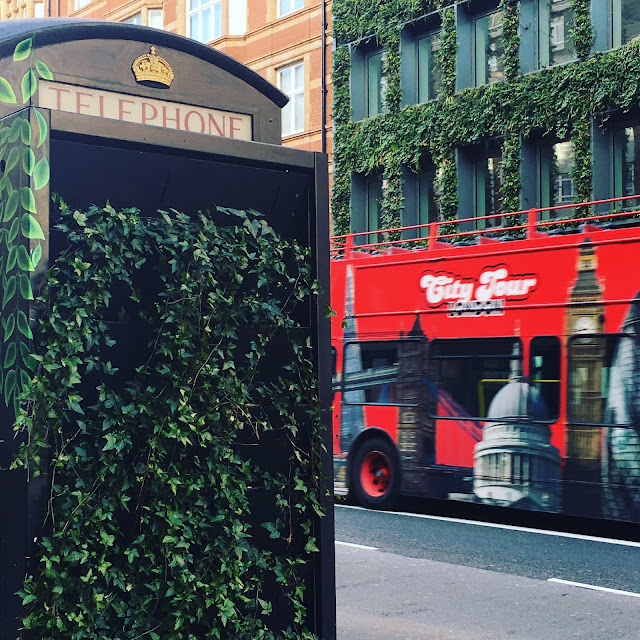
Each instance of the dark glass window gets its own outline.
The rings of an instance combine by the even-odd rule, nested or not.
[[[614,131],[614,156],[613,163],[614,185],[614,197],[620,197],[634,195],[640,193],[640,126],[635,125]],[[625,206],[637,206],[637,201],[626,201]]]
[[[490,216],[501,212],[501,184],[500,165],[502,158],[501,149],[496,145],[491,145],[485,154],[475,162],[475,200],[477,217]],[[500,217],[487,220],[478,220],[478,229],[500,225]]]
[[[486,339],[449,339],[433,340],[430,351],[432,392],[439,406],[432,408],[432,415],[436,417],[485,419],[494,396],[514,377],[522,373],[521,341],[516,338],[488,338]]]
[[[612,0],[612,24],[613,28],[612,41],[613,46],[617,47],[637,39],[640,34],[640,3],[636,0]]]
[[[504,80],[504,66],[502,58],[504,53],[503,32],[503,11],[498,11],[478,17],[474,20],[474,58],[475,86],[498,82]]]
[[[571,142],[566,141],[542,146],[540,150],[540,207],[551,207],[574,202],[576,196],[572,174],[574,166],[573,148]],[[550,212],[541,212],[541,218],[550,218]]]
[[[441,87],[442,75],[440,66],[437,58],[438,52],[441,46],[441,38],[439,33],[435,33],[421,38],[416,43],[417,54],[418,90],[418,103],[424,103],[437,98]]]
[[[530,345],[530,357],[529,380],[531,387],[537,390],[543,400],[548,412],[549,419],[555,420],[559,417],[560,401],[560,367],[561,355],[560,342],[557,337],[534,337]]]
[[[567,413],[569,422],[580,424],[603,424],[636,425],[640,416],[636,415],[637,391],[635,382],[640,371],[640,343],[635,335],[619,334],[611,335],[595,334],[571,335],[568,346],[568,400]]]
[[[436,179],[436,172],[435,168],[429,168],[420,173],[418,179],[418,205],[419,209],[418,214],[418,224],[425,224],[436,221],[439,213],[438,206],[435,196],[434,183]],[[427,228],[421,229],[421,235],[427,235]]]
[[[402,404],[397,401],[397,388],[400,369],[400,363],[401,343],[396,341],[365,341],[349,343],[345,346],[344,361],[344,401],[353,404]]]
[[[575,50],[572,33],[574,26],[574,20],[573,11],[570,0],[539,0],[538,10],[539,40],[539,63],[541,67],[559,64],[573,60],[575,56]]]
[[[365,81],[366,103],[366,112],[365,117],[372,117],[384,112],[384,98],[386,93],[387,83],[384,61],[384,51],[378,51],[367,56],[365,60]]]

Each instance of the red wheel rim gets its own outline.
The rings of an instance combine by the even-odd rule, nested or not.
[[[373,497],[380,497],[385,495],[389,489],[392,480],[391,465],[391,461],[383,452],[375,450],[367,453],[363,459],[360,471],[360,481],[362,488],[367,495]]]

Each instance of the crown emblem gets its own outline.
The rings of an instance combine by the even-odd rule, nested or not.
[[[149,53],[142,55],[135,59],[132,65],[132,69],[137,82],[150,82],[159,83],[170,87],[174,78],[174,73],[171,67],[166,60],[156,54],[156,46],[150,46]]]

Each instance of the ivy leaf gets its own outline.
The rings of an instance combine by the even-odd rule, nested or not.
[[[22,187],[20,191],[20,198],[22,206],[25,210],[34,213],[36,212],[36,207],[35,198],[32,189],[29,187]]]
[[[30,278],[25,274],[19,274],[20,290],[21,295],[23,299],[29,300],[33,300],[34,298],[30,281]]]
[[[20,223],[18,218],[15,218],[8,233],[8,245],[10,246],[13,242],[17,236],[20,230]]]
[[[36,91],[38,82],[35,74],[31,68],[24,74],[21,82],[21,86],[23,101],[23,103],[27,103]]]
[[[19,331],[27,338],[32,339],[33,335],[28,322],[26,315],[22,310],[19,310],[17,314],[17,326]]]
[[[9,273],[15,265],[17,261],[18,247],[12,246],[10,249],[5,268],[5,273]]]
[[[35,165],[33,173],[35,190],[38,190],[47,185],[50,179],[50,166],[47,157],[43,156]]]
[[[17,263],[21,270],[26,271],[34,271],[35,269],[25,246],[21,244],[17,249]]]
[[[35,217],[28,213],[22,215],[22,222],[21,227],[23,236],[30,239],[45,239],[41,226]],[[38,256],[38,262],[40,257],[41,253]]]
[[[20,152],[18,147],[13,147],[10,151],[8,155],[5,167],[5,172],[11,171],[18,163],[20,159]]]
[[[39,129],[39,141],[37,146],[39,147],[43,144],[46,139],[48,131],[48,126],[46,121],[44,117],[38,109],[34,109]]]
[[[6,323],[3,319],[4,329],[4,340],[5,342],[9,340],[13,334],[15,327],[15,316],[12,314],[7,318]]]
[[[19,200],[19,194],[18,190],[15,190],[10,193],[6,202],[4,211],[3,222],[9,222],[14,216],[18,208]]]
[[[16,117],[14,121],[12,122],[8,138],[8,142],[15,142],[19,138],[22,127],[22,121],[25,119],[21,117]]]
[[[28,119],[22,119],[21,122],[20,136],[22,141],[25,145],[30,145],[32,136],[31,129],[31,125]]]
[[[24,172],[28,175],[31,176],[33,172],[35,164],[35,155],[33,151],[30,147],[25,147],[23,154],[23,162],[22,164]]]
[[[50,70],[48,66],[42,61],[36,59],[35,64],[36,70],[42,79],[47,80],[53,80],[53,75]]]
[[[4,362],[4,369],[10,369],[15,363],[17,359],[17,350],[15,342],[11,342],[8,346],[5,353]]]
[[[11,300],[15,294],[17,290],[17,279],[15,275],[8,278],[3,294],[3,302],[2,306],[4,308]]]
[[[34,249],[31,255],[31,259],[35,269],[36,266],[37,268],[38,263],[39,263],[42,256],[42,247],[39,243]]]
[[[25,59],[31,54],[33,42],[33,38],[28,38],[18,43],[15,48],[13,56],[13,61],[20,61]]]
[[[17,103],[17,99],[14,91],[10,84],[4,77],[0,77],[0,101],[7,103],[13,104]]]
[[[15,391],[17,387],[17,378],[16,371],[12,369],[7,374],[4,381],[4,397],[6,406],[9,406],[11,398]]]

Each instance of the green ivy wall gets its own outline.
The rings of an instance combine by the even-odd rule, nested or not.
[[[403,196],[402,166],[417,172],[422,159],[429,156],[439,170],[436,187],[441,218],[447,220],[468,216],[472,212],[458,212],[457,181],[455,150],[463,145],[479,143],[497,137],[502,140],[501,187],[503,212],[520,210],[522,140],[533,134],[549,133],[558,138],[572,140],[574,156],[573,176],[578,201],[589,200],[593,192],[592,145],[592,123],[601,124],[617,111],[624,113],[638,106],[640,91],[640,43],[633,42],[612,51],[593,52],[592,47],[596,34],[591,24],[591,0],[572,0],[575,22],[573,34],[577,59],[570,63],[523,75],[519,58],[521,32],[518,28],[521,6],[516,0],[501,0],[494,5],[504,11],[503,33],[505,81],[456,92],[456,34],[455,3],[445,0],[333,0],[334,35],[337,44],[333,59],[334,177],[332,208],[335,235],[350,231],[350,178],[353,172],[365,175],[378,170],[384,182],[381,218],[383,226],[397,226],[402,222]],[[425,104],[401,106],[400,55],[401,32],[405,25],[435,11],[440,11],[442,43],[439,60],[444,75],[439,99]],[[388,88],[385,99],[385,114],[352,123],[349,85],[352,52],[355,48],[372,40],[387,51],[386,66]],[[473,11],[476,3],[463,3]]]

